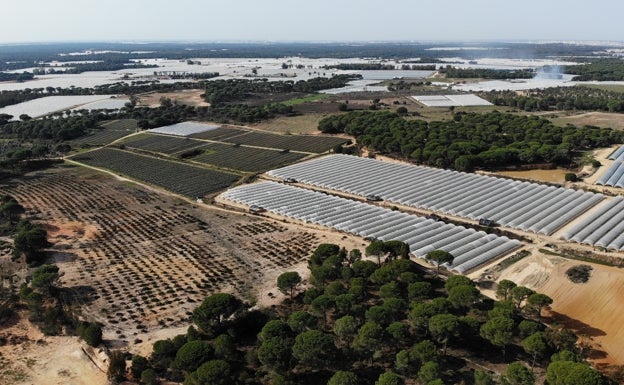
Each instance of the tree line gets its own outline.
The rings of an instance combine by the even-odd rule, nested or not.
[[[534,116],[523,116],[494,112],[485,114],[467,113],[456,113],[453,120],[428,122],[420,119],[406,119],[395,113],[387,112],[352,111],[345,114],[326,117],[319,122],[318,129],[324,133],[345,133],[355,136],[359,144],[377,152],[404,158],[411,161],[438,167],[467,171],[477,168],[495,168],[523,164],[546,163],[569,164],[579,151],[598,147],[604,147],[624,142],[624,132],[587,126],[581,128],[570,125],[562,127],[556,126],[548,120]]]
[[[465,276],[451,275],[444,281],[424,270],[404,254],[405,244],[398,242],[372,242],[363,252],[374,260],[366,259],[358,248],[348,251],[333,244],[320,244],[309,259],[310,278],[307,287],[298,272],[286,272],[277,277],[277,287],[288,299],[273,309],[250,310],[248,305],[231,294],[217,293],[208,297],[192,313],[193,324],[186,333],[170,339],[155,341],[150,357],[133,355],[129,377],[151,385],[163,380],[182,382],[186,385],[259,384],[402,385],[406,382],[431,385],[462,383],[479,385],[506,384],[534,385],[538,373],[545,373],[550,385],[597,385],[606,383],[601,375],[585,363],[588,352],[577,349],[577,337],[569,330],[559,326],[549,327],[542,323],[541,312],[553,302],[548,296],[508,281],[501,281],[496,290],[498,302],[482,297],[473,282]],[[483,368],[475,371],[463,357],[479,356]],[[506,369],[499,373],[485,368],[509,362]]]
[[[459,68],[448,65],[445,67],[440,67],[438,71],[443,74],[445,74],[447,78],[472,78],[495,79],[530,79],[535,76],[535,72],[531,69],[507,70],[488,69],[484,68],[477,69],[471,68]]]
[[[575,86],[571,87],[557,87],[541,89],[534,89],[526,91],[519,95],[514,91],[494,91],[477,93],[479,95],[497,106],[506,106],[527,111],[577,110],[581,110],[615,112],[620,113],[624,112],[624,94],[620,92],[604,90],[583,86]]]
[[[594,59],[589,63],[569,66],[565,66],[565,73],[575,75],[572,80],[577,81],[620,81],[624,80],[624,61],[621,59]]]

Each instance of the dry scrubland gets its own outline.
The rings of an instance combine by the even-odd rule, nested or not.
[[[209,294],[221,291],[232,292],[252,302],[261,291],[263,300],[271,300],[277,292],[273,283],[281,272],[303,266],[313,248],[324,242],[342,243],[350,247],[362,246],[354,239],[323,231],[299,228],[288,223],[220,210],[206,206],[196,207],[189,202],[87,169],[70,166],[62,166],[31,174],[20,180],[2,186],[0,194],[9,192],[23,204],[29,216],[47,225],[54,258],[64,275],[60,283],[80,306],[77,310],[83,319],[104,323],[104,338],[114,347],[128,346],[130,351],[147,353],[153,341],[185,331],[191,311]],[[4,338],[17,334],[21,338],[9,338],[0,349],[2,357],[16,366],[10,373],[19,373],[18,377],[0,374],[0,383],[20,383],[21,374],[31,381],[44,373],[52,373],[46,381],[37,383],[67,383],[68,378],[77,378],[85,373],[73,365],[88,360],[77,341],[64,349],[55,341],[61,337],[43,337],[30,323],[16,320],[0,336]],[[96,366],[86,363],[96,374],[87,383],[101,383]],[[34,357],[29,361],[17,359],[16,352],[21,357]]]

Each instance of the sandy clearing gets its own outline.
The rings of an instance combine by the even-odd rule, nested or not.
[[[554,299],[547,319],[549,323],[556,322],[573,330],[580,336],[584,336],[592,340],[597,353],[592,356],[592,361],[598,365],[624,365],[624,331],[621,327],[624,322],[624,313],[620,311],[624,305],[624,273],[621,269],[595,264],[570,260],[563,258],[534,252],[532,256],[526,258],[511,266],[501,273],[498,279],[507,279],[547,295]],[[583,284],[575,284],[568,279],[565,273],[569,268],[581,264],[591,265],[593,269],[590,280]],[[491,291],[485,294],[493,296]]]

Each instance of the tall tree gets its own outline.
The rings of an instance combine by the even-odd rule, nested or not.
[[[240,310],[243,305],[241,301],[231,294],[223,293],[216,293],[204,299],[201,305],[193,311],[193,320],[205,333],[213,333],[214,331],[219,330],[224,320],[230,317]]]
[[[512,319],[504,317],[497,317],[489,320],[481,326],[480,333],[482,337],[490,341],[492,344],[501,348],[503,355],[503,360],[505,357],[505,348],[511,341],[513,333],[514,322]]]
[[[284,294],[288,294],[290,297],[291,302],[293,299],[294,290],[299,286],[302,280],[300,275],[296,272],[286,272],[278,276],[277,281],[277,286],[280,291]]]
[[[525,351],[532,356],[532,360],[531,369],[534,368],[537,356],[541,356],[546,352],[547,346],[542,332],[536,332],[523,340],[522,344]]]
[[[453,315],[449,314],[439,314],[431,317],[429,321],[429,329],[432,335],[438,342],[443,344],[443,354],[446,355],[446,350],[448,341],[452,336],[456,336],[459,332],[459,322],[457,317]]]
[[[447,263],[451,264],[454,258],[452,254],[443,250],[435,250],[430,252],[426,254],[426,259],[435,264],[437,269],[436,271],[439,276],[439,268],[441,264]]]
[[[335,346],[332,337],[328,334],[323,333],[317,330],[309,330],[300,334],[295,338],[295,342],[292,348],[293,355],[302,365],[317,369],[325,367],[331,362],[335,354]]]
[[[528,297],[527,301],[528,305],[532,307],[537,312],[538,318],[538,322],[542,323],[541,322],[541,312],[543,308],[552,304],[553,302],[552,298],[544,294],[540,293],[533,293]]]

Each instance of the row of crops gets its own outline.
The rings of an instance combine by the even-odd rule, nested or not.
[[[98,127],[91,129],[88,135],[81,137],[70,142],[73,147],[96,146],[101,146],[109,144],[137,131],[137,121],[133,119],[122,119],[105,123]]]
[[[259,207],[274,213],[309,223],[313,223],[365,237],[369,237],[386,241],[399,240],[407,243],[414,255],[424,257],[428,252],[439,249],[450,252],[454,257],[453,262],[448,268],[463,273],[521,246],[519,241],[482,232],[388,209],[300,188],[289,186],[274,182],[263,182],[234,188],[222,193],[221,198],[241,204]]]
[[[254,172],[266,170],[295,162],[307,156],[305,153],[242,146],[217,142],[209,142],[179,137],[143,134],[135,136],[124,142],[125,147],[180,157],[190,160],[222,168],[237,170],[245,172]]]
[[[241,176],[231,173],[212,170],[183,163],[165,160],[110,148],[104,148],[72,156],[73,160],[92,166],[103,168],[125,175],[191,198],[198,198],[223,189],[237,181]]]
[[[373,195],[390,202],[431,210],[474,220],[487,219],[506,226],[532,232],[550,235],[601,201],[604,197],[598,194],[505,179],[411,165],[383,162],[377,160],[344,155],[332,155],[270,171],[269,175],[282,179],[293,179],[306,184],[365,197]]]

